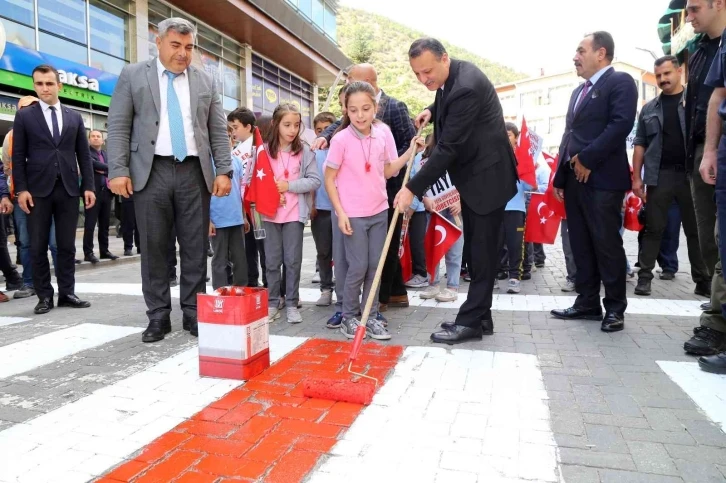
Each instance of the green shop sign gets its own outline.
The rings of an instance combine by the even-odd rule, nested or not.
[[[59,94],[59,97],[106,107],[110,106],[111,96],[103,94],[87,89],[71,86],[63,83],[63,87]],[[32,77],[3,70],[0,70],[0,84],[6,85],[33,91],[33,82]]]

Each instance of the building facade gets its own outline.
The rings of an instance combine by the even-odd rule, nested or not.
[[[523,116],[526,120],[528,128],[536,132],[544,138],[543,150],[553,155],[557,153],[565,128],[565,119],[572,92],[583,81],[573,70],[551,75],[544,75],[498,86],[496,88],[504,112],[505,120],[513,122],[519,126]],[[638,111],[644,104],[658,95],[657,83],[654,74],[627,63],[617,61],[612,64],[615,69],[630,74],[637,86],[640,100]]]
[[[155,39],[159,22],[171,16],[187,18],[198,27],[197,47],[193,63],[210,74],[216,81],[225,111],[230,111],[240,106],[247,106],[260,115],[269,114],[282,102],[291,102],[299,106],[306,126],[310,128],[317,106],[317,85],[330,86],[339,72],[351,64],[336,44],[337,0],[173,0],[0,0],[0,137],[11,129],[18,98],[33,93],[31,71],[37,64],[48,63],[59,69],[63,86],[60,101],[81,113],[88,129],[106,130],[107,111],[119,73],[126,64],[150,59],[156,55]]]

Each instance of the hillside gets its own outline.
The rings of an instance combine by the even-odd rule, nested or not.
[[[406,103],[412,115],[416,114],[433,100],[433,94],[417,81],[410,68],[407,55],[408,48],[413,41],[427,34],[414,30],[383,16],[355,9],[340,7],[338,17],[338,41],[344,53],[355,62],[370,61],[378,70],[378,85],[388,94]],[[498,84],[526,77],[506,66],[487,60],[464,49],[453,45],[442,39],[451,57],[473,62],[480,67],[493,83]],[[327,89],[321,89],[321,108],[327,96]],[[339,115],[336,98],[331,104],[331,110]]]

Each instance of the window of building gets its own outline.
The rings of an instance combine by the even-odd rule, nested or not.
[[[119,58],[98,52],[94,50],[91,50],[91,66],[97,69],[117,75],[120,75],[122,69],[128,62]]]
[[[7,42],[13,43],[17,45],[31,49],[35,49],[36,46],[35,41],[35,31],[33,28],[8,20],[5,19],[1,20],[6,32]]]
[[[252,85],[253,111],[258,114],[271,115],[277,105],[287,102],[296,105],[300,111],[303,122],[306,127],[312,127],[312,110],[313,102],[311,85],[303,80],[272,63],[256,55],[252,55]]]
[[[538,106],[542,104],[542,95],[541,91],[531,91],[520,94],[520,107],[523,108]]]
[[[312,17],[313,23],[317,26],[323,31],[324,25],[324,4],[323,0],[312,0]]]
[[[88,65],[88,50],[86,46],[77,44],[46,33],[41,31],[39,34],[39,50],[43,52],[81,64]]]
[[[38,21],[40,29],[58,36],[78,43],[83,45],[87,45],[86,26],[86,4],[85,0],[37,0],[38,10]],[[42,42],[41,43],[41,49],[47,49]]]
[[[563,105],[568,106],[570,99],[574,86],[568,84],[566,85],[558,86],[549,89],[549,101],[551,105]]]
[[[560,134],[564,132],[566,120],[566,116],[555,116],[550,118],[549,123],[549,132],[553,134]]]
[[[129,15],[121,10],[101,2],[95,0],[91,0],[89,7],[89,12],[91,31],[91,48],[96,51],[104,53],[122,60],[128,60],[129,22]]]
[[[298,9],[300,13],[308,19],[312,21],[312,0],[298,0]]]
[[[0,0],[0,16],[16,21],[29,26],[35,26],[34,15],[34,4],[33,0]]]
[[[337,34],[336,15],[334,11],[331,7],[326,4],[324,7],[324,30],[326,35],[335,41],[337,38]]]
[[[655,98],[657,95],[657,87],[653,85],[647,83],[643,83],[643,98],[646,102],[651,100]]]

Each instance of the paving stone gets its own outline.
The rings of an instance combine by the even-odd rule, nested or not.
[[[725,482],[726,478],[717,467],[713,464],[695,462],[683,460],[675,460],[676,465],[681,474],[681,476],[686,483],[718,483]]]
[[[683,483],[683,480],[679,477],[628,472],[628,471],[607,470],[598,470],[602,483]]]
[[[665,444],[665,448],[673,459],[681,459],[691,461],[697,461],[718,464],[723,464],[726,460],[726,449],[701,445],[697,446],[689,446],[669,444]]]
[[[0,406],[0,419],[6,421],[14,423],[20,423],[41,415],[42,413],[40,412],[20,407],[4,406]]]
[[[610,453],[599,452],[569,448],[560,448],[560,461],[565,464],[579,465],[593,467],[632,470],[636,470],[637,468],[630,455]]]
[[[647,419],[640,417],[637,418],[604,414],[599,414],[583,413],[583,419],[586,423],[610,426],[614,426],[624,428],[641,428],[645,429],[650,428],[650,424],[648,423]]]
[[[639,418],[643,416],[643,414],[638,403],[630,395],[605,395],[605,399],[613,415],[626,417]]]
[[[642,409],[644,414],[652,429],[656,430],[677,431],[682,431],[684,428],[684,424],[668,409],[647,407]]]
[[[709,446],[726,447],[726,435],[718,425],[709,421],[685,421],[684,424],[689,434],[700,444]]]
[[[600,426],[589,424],[585,424],[588,445],[591,445],[591,450],[600,452],[617,453],[623,453],[627,454],[629,450],[627,445],[621,434],[619,429],[611,426]]]
[[[632,455],[632,457],[639,471],[649,473],[655,473],[661,475],[670,475],[677,476],[679,473],[671,458],[663,445],[659,443],[643,442],[637,442],[633,441],[627,443]]]
[[[568,483],[600,483],[600,478],[597,469],[583,466],[569,465],[562,464],[560,467],[564,480]]]
[[[697,441],[686,431],[666,431],[632,428],[622,428],[622,434],[625,439],[631,441],[638,441],[658,443],[668,444],[689,445],[695,445]]]

